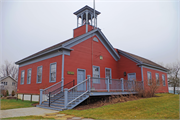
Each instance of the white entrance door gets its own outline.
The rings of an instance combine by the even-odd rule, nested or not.
[[[79,69],[78,68],[77,77],[77,84],[81,83],[84,79],[85,81],[85,70]],[[80,85],[79,85],[77,89],[78,91],[82,91],[86,90],[86,84],[85,83]]]

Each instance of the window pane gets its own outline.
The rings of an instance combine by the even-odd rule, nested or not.
[[[163,86],[165,86],[165,76],[163,75],[162,74]]]
[[[51,64],[50,69],[50,73],[51,71],[50,76],[51,76],[50,81],[56,81],[56,64],[54,63],[55,64]]]
[[[30,84],[31,80],[31,68],[30,70],[29,68],[28,73],[27,83]]]
[[[42,77],[42,67],[38,67],[38,76],[37,74],[38,79],[37,77],[37,82],[39,82],[40,84]]]
[[[93,70],[93,77],[98,78],[100,77],[99,67],[95,67],[94,65]],[[98,79],[93,79],[93,83],[100,83],[100,80]]]
[[[24,71],[22,71],[21,74],[21,84],[24,84]]]
[[[151,77],[151,73],[149,71],[148,74],[148,84],[150,85],[152,81]]]
[[[160,83],[159,78],[159,74],[156,74],[156,82],[158,86]]]

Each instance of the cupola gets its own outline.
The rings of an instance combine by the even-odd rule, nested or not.
[[[99,12],[96,10],[95,10],[92,8],[86,5],[87,6],[85,6],[77,11],[73,13],[77,16],[77,28],[74,29],[74,37],[76,37],[83,34],[88,32],[92,30],[93,29],[97,28],[97,16],[101,13]]]

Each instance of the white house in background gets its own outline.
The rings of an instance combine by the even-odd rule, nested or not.
[[[8,90],[9,94],[11,95],[11,94],[14,89],[15,93],[17,89],[17,81],[13,78],[11,76],[8,76],[0,78],[1,87],[2,86],[4,86],[4,90]]]

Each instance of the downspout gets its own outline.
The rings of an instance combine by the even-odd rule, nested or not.
[[[143,85],[143,91],[144,89],[144,85],[143,72],[143,66],[141,66],[141,74]]]
[[[61,78],[62,84],[61,82],[62,89],[63,91],[64,79],[64,51],[62,49],[62,71]]]

